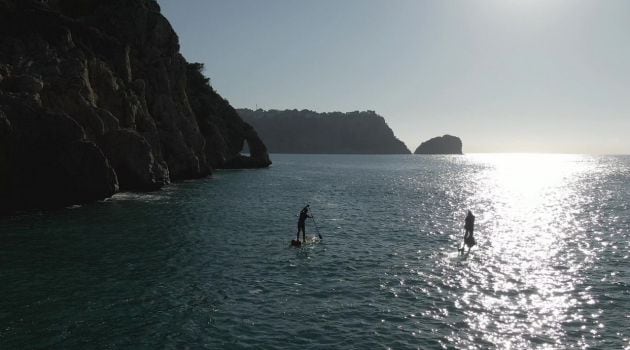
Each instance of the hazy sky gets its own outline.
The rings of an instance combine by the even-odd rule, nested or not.
[[[163,12],[179,34],[183,54],[190,61],[203,62],[214,87],[236,107],[336,111],[373,110],[383,115],[394,132],[413,151],[422,140],[447,133],[463,138],[465,152],[515,152],[630,153],[630,0],[486,0],[482,1],[360,0],[160,0]]]

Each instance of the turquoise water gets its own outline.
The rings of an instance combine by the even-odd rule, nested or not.
[[[211,349],[236,348],[320,349],[343,348],[368,349],[435,349],[446,348],[503,349],[630,348],[630,157],[606,157],[549,155],[383,156],[274,155],[271,169],[220,172],[207,179],[176,184],[155,193],[124,193],[102,202],[51,212],[23,214],[0,220],[0,349]],[[323,241],[298,249],[288,247],[295,235],[297,214],[305,203],[310,203]],[[455,250],[461,241],[464,214],[468,208],[477,215],[476,235],[478,246],[461,259]],[[307,233],[316,234],[313,221],[307,222]]]

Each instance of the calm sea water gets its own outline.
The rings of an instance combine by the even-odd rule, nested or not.
[[[251,171],[223,171],[208,179],[175,184],[155,193],[142,194],[123,193],[103,202],[51,212],[23,214],[0,220],[0,349],[230,349],[237,348],[320,349],[343,348],[368,349],[463,349],[630,349],[630,157],[603,157],[560,155],[379,156],[275,155],[271,169]],[[307,233],[314,235],[316,226],[324,240],[297,250],[288,246],[295,234],[298,211],[309,202],[317,221],[307,223]],[[456,256],[466,209],[475,212],[477,246],[465,258]]]

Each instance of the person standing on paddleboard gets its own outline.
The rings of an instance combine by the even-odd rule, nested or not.
[[[308,205],[302,209],[299,215],[298,223],[297,240],[298,241],[299,241],[300,231],[302,232],[303,240],[304,244],[306,242],[305,229],[305,223],[307,219],[308,218],[312,218],[312,216],[308,214],[309,210],[309,205]]]
[[[467,217],[466,215],[464,229],[465,227],[464,243],[469,249],[476,244],[475,240],[473,236],[474,229],[474,225],[475,217],[470,210],[468,210]],[[464,246],[463,248],[462,246],[461,251],[463,254]]]

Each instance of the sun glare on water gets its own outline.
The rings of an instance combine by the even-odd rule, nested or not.
[[[493,225],[507,225],[506,229],[513,234],[523,237],[541,236],[543,232],[557,235],[563,232],[551,232],[548,228],[562,222],[557,222],[558,215],[562,215],[560,209],[571,212],[571,208],[566,206],[573,196],[575,189],[571,184],[580,173],[579,163],[573,161],[576,156],[568,155],[509,154],[500,155],[473,155],[474,159],[487,165],[487,170],[481,173],[478,178],[473,180],[476,188],[474,201],[492,208]],[[485,211],[483,207],[479,209]]]
[[[588,256],[578,258],[574,254],[565,252],[567,241],[579,234],[580,228],[577,223],[575,206],[580,200],[578,183],[582,184],[585,167],[579,156],[567,155],[506,154],[502,155],[469,155],[473,162],[483,164],[485,170],[470,179],[474,188],[472,206],[476,208],[479,219],[478,231],[481,243],[479,258],[484,261],[471,267],[475,272],[467,283],[477,286],[470,289],[482,312],[470,312],[468,322],[470,327],[484,333],[487,341],[496,344],[502,344],[507,348],[521,348],[533,345],[541,339],[561,341],[563,333],[562,323],[571,321],[580,316],[569,311],[580,303],[589,301],[588,293],[584,294],[584,300],[578,300],[572,296],[579,282],[576,272],[589,262]],[[499,332],[486,332],[489,327]]]

